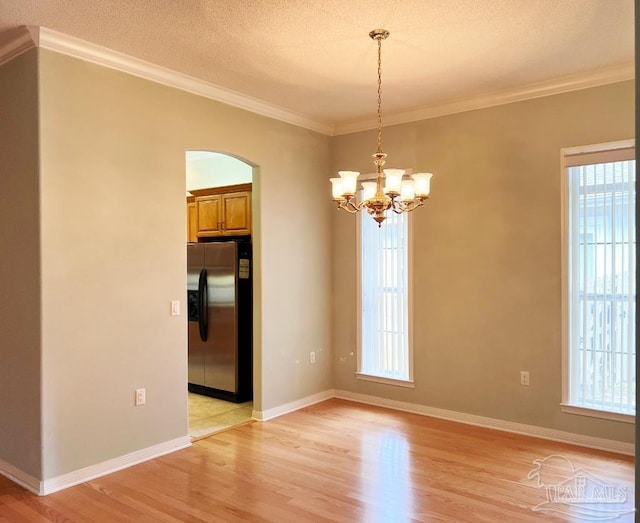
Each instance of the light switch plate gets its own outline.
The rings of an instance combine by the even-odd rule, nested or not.
[[[145,388],[140,388],[142,389],[136,389],[135,392],[135,406],[140,406],[145,404],[146,402],[146,392]]]
[[[180,301],[178,300],[172,300],[171,303],[171,316],[176,316],[180,315]]]

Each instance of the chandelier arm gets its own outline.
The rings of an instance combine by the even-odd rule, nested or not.
[[[397,214],[401,214],[405,212],[410,212],[424,205],[424,198],[421,198],[406,202],[399,200],[394,200],[394,204],[392,208],[393,212]]]
[[[338,208],[346,211],[351,214],[355,214],[360,211],[363,207],[363,202],[357,203],[351,199],[347,201],[342,201],[338,203]]]

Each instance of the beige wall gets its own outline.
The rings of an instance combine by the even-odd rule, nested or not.
[[[0,288],[2,292],[0,303],[0,459],[34,477],[39,477],[41,472],[40,383],[40,270],[38,185],[38,113],[37,52],[33,50],[0,67],[0,208],[2,216],[0,220]]]
[[[329,139],[321,135],[115,71],[41,50],[42,228],[44,479],[49,478],[187,434],[186,373],[186,316],[169,317],[169,300],[181,298],[184,312],[186,269],[184,192],[186,150],[209,150],[229,153],[256,165],[254,187],[255,314],[256,410],[266,410],[327,389],[331,387],[330,334],[330,202],[316,196],[326,189],[326,174],[329,170]],[[147,405],[133,407],[134,388],[147,387]],[[309,365],[308,350],[322,350],[315,365]]]
[[[355,217],[333,213],[333,306],[334,386],[340,389],[461,412],[629,442],[633,441],[634,425],[561,413],[561,307],[560,148],[634,137],[634,82],[627,82],[386,128],[383,137],[389,165],[433,172],[432,196],[424,208],[414,212],[414,276],[415,390],[356,380],[356,282]],[[333,169],[372,170],[369,160],[375,144],[375,134],[367,132],[337,137],[332,141]],[[519,386],[520,370],[531,372],[531,387]]]
[[[255,334],[256,409],[265,411],[332,387],[480,415],[632,442],[633,426],[560,413],[560,191],[559,148],[633,136],[632,82],[387,128],[384,137],[390,165],[434,171],[433,197],[415,217],[415,391],[355,381],[355,218],[333,211],[327,178],[332,166],[369,171],[375,138],[371,132],[330,138],[186,93],[46,51],[34,50],[0,67],[0,246],[0,285],[9,299],[2,302],[0,353],[0,458],[35,477],[47,479],[187,434],[185,316],[169,317],[169,300],[185,299],[184,198],[186,149],[228,152],[254,165]],[[138,386],[147,388],[147,406],[133,408],[133,392]],[[532,385],[525,389],[518,384],[519,370],[530,370]],[[40,181],[38,177],[38,72],[40,76]],[[317,352],[317,363],[310,366],[308,352]]]

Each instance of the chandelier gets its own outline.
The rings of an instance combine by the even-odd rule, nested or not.
[[[390,210],[398,214],[411,211],[424,204],[424,200],[429,198],[431,173],[417,173],[412,175],[413,180],[403,179],[406,170],[398,169],[383,169],[387,155],[382,151],[382,121],[381,108],[382,104],[381,93],[381,42],[389,36],[389,31],[382,29],[376,29],[369,33],[370,37],[377,42],[378,48],[377,133],[377,151],[373,155],[377,175],[376,182],[368,181],[362,182],[362,199],[358,202],[355,197],[358,177],[361,173],[354,171],[337,171],[341,178],[331,178],[333,200],[337,203],[338,208],[354,214],[366,208],[380,228],[386,217],[386,212]]]

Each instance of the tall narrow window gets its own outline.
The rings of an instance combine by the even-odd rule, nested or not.
[[[407,213],[399,214],[389,213],[381,228],[365,211],[360,217],[360,325],[358,378],[391,382],[399,385],[412,386],[412,358],[410,349],[409,282],[409,217]]]
[[[590,410],[584,413],[595,415],[599,412],[634,415],[636,382],[635,361],[635,324],[636,290],[635,271],[635,150],[630,142],[617,142],[586,148],[563,149],[566,175],[565,255],[566,283],[565,331],[566,335],[564,404],[571,407]]]

